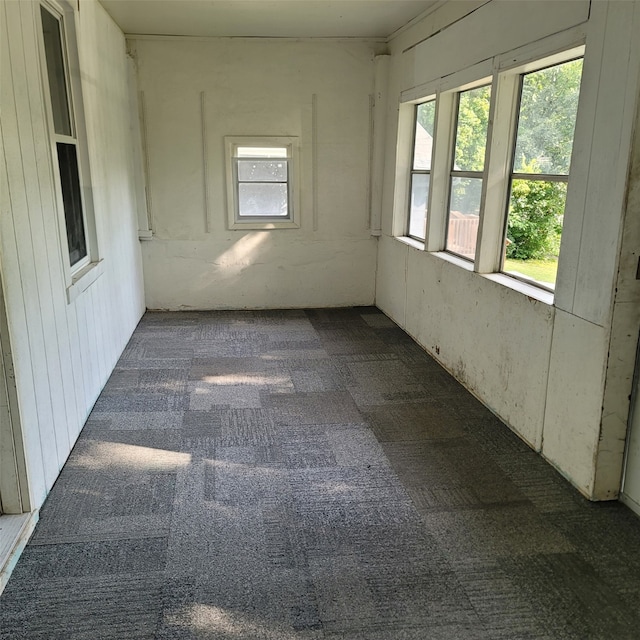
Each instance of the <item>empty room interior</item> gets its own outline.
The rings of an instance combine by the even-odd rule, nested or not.
[[[640,0],[1,0],[0,341],[0,639],[156,638],[354,640],[637,638],[640,627],[640,424],[638,339],[640,331]]]

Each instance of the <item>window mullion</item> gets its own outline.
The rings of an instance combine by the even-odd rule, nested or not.
[[[481,209],[475,265],[475,271],[482,273],[499,271],[504,250],[504,232],[506,221],[506,203],[508,199],[513,152],[515,143],[515,133],[520,87],[520,79],[518,75],[500,75],[497,84],[493,105],[494,110],[490,122],[486,162],[486,178],[483,185],[484,197],[484,205]]]
[[[514,172],[511,177],[515,180],[530,180],[550,182],[568,182],[568,174],[545,174],[523,173]]]
[[[434,137],[436,141],[431,170],[431,187],[429,191],[428,208],[429,214],[427,218],[425,245],[426,251],[443,251],[445,244],[450,168],[452,163],[453,141],[455,134],[455,121],[456,101],[454,93],[441,93],[436,103],[436,129]]]

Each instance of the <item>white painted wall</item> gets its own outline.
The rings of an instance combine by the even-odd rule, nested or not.
[[[376,242],[370,235],[368,205],[370,142],[370,100],[374,82],[374,43],[366,41],[252,39],[179,39],[139,38],[128,43],[137,64],[146,146],[152,240],[143,244],[146,301],[149,308],[190,309],[311,307],[374,303]],[[264,231],[228,230],[225,187],[224,137],[228,135],[299,136],[301,147],[302,228]]]
[[[619,487],[633,360],[625,354],[638,334],[637,325],[631,339],[611,341],[615,290],[621,273],[630,288],[623,300],[636,301],[638,283],[630,284],[634,260],[620,261],[632,135],[638,95],[640,62],[640,2],[572,1],[539,2],[494,0],[490,2],[450,3],[392,40],[386,168],[383,207],[383,236],[380,241],[376,299],[379,307],[384,310],[532,446],[539,451],[586,495],[599,500],[616,497]],[[400,94],[510,51],[579,25],[586,29],[586,54],[555,302],[555,306],[545,304],[435,255],[419,250],[393,237],[394,223],[395,155]],[[605,388],[612,388],[610,406],[604,415]],[[637,320],[627,313],[623,334]]]
[[[70,304],[65,291],[68,285],[63,267],[64,250],[60,245],[51,157],[38,56],[36,16],[40,4],[26,0],[17,0],[0,4],[2,147],[0,174],[0,262],[15,371],[32,510],[41,505],[65,461],[97,397],[144,310],[141,267],[131,163],[126,58],[124,36],[96,1],[83,0],[79,13],[74,1],[91,173],[90,190],[94,200],[100,256],[103,260],[103,274]]]

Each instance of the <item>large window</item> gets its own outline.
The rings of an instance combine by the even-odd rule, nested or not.
[[[481,273],[502,273],[510,277],[498,280],[516,288],[522,287],[516,280],[552,292],[555,286],[580,89],[584,46],[574,47],[539,59],[529,59],[525,53],[513,52],[478,65],[476,79],[466,70],[458,74],[462,82],[456,87],[455,74],[423,86],[427,95],[422,99],[411,90],[406,92],[407,100],[400,110],[399,143],[408,152],[398,160],[396,187],[396,211],[404,201],[409,215],[403,232],[398,220],[393,224],[395,232],[423,242],[426,250],[436,252],[465,268]],[[409,165],[408,144],[409,126],[415,128]],[[549,300],[548,293],[541,293],[541,299]],[[435,94],[437,98],[426,100],[426,96]]]
[[[578,59],[522,75],[521,82],[519,113],[509,197],[505,241],[505,255],[502,267],[504,272],[553,288],[555,284],[578,101],[583,60]]]
[[[256,138],[226,137],[227,162],[228,218],[230,228],[262,228],[297,227],[298,209],[295,177],[296,167],[296,138]]]
[[[44,70],[49,97],[50,127],[54,144],[66,234],[69,265],[73,272],[78,271],[89,262],[89,246],[87,234],[87,223],[82,194],[77,129],[72,97],[63,15],[56,12],[52,6],[40,6],[42,33],[42,40],[45,63]]]
[[[491,92],[491,86],[484,86],[458,93],[455,143],[453,157],[453,164],[450,176],[449,205],[446,244],[446,249],[470,260],[474,260],[478,230],[487,140],[487,133]]]
[[[435,119],[435,99],[421,104],[416,105],[414,139],[412,161],[408,232],[408,236],[421,240],[425,240],[425,229],[430,180]]]

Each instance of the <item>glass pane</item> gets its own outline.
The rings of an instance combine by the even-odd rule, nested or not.
[[[567,183],[558,182],[527,180],[513,180],[510,196],[503,271],[539,282],[551,288],[555,285],[566,197]]]
[[[288,190],[286,184],[278,183],[241,183],[238,185],[239,211],[239,216],[244,217],[264,216],[279,217],[288,217]]]
[[[236,149],[236,157],[263,158],[287,158],[287,147],[257,147],[241,146]]]
[[[278,182],[287,182],[287,162],[282,160],[278,161],[262,160],[237,160],[238,180],[243,181]]]
[[[435,101],[429,101],[429,102],[418,105],[416,109],[416,126],[414,146],[413,168],[417,170],[431,170],[431,164],[433,141],[435,117]]]
[[[514,162],[514,171],[521,173],[539,173],[568,175],[572,149],[582,70],[582,58],[528,74],[523,77],[520,111]]]
[[[409,235],[424,240],[425,234],[426,210],[429,190],[430,174],[413,174],[411,182],[411,198],[409,218]]]
[[[484,86],[460,93],[459,97],[454,164],[454,170],[465,171],[483,171],[484,164],[491,93],[491,86]]]
[[[482,185],[482,179],[474,178],[451,178],[451,195],[446,247],[447,250],[473,260],[475,256],[476,243],[479,224],[479,214]]]
[[[80,187],[76,149],[75,144],[57,143],[57,152],[63,200],[66,227],[70,261],[71,267],[87,255],[86,241]]]
[[[60,21],[47,10],[41,7],[42,25],[48,80],[52,107],[55,133],[72,136],[70,121],[63,52],[61,34]]]

